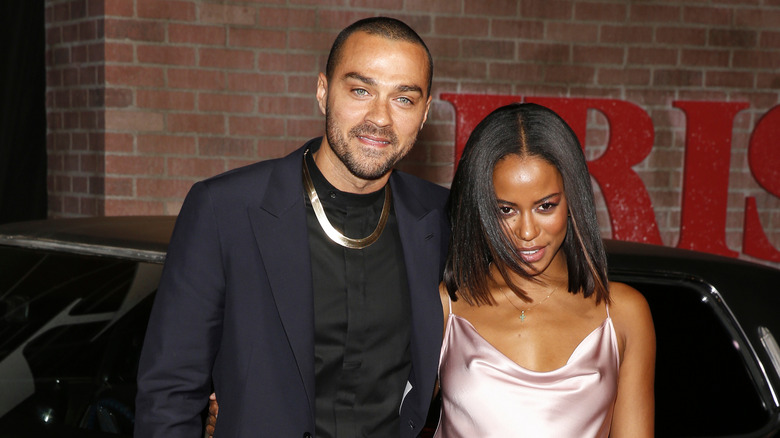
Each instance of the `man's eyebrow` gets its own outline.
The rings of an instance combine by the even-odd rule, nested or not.
[[[377,85],[377,81],[373,78],[367,77],[355,72],[349,72],[344,75],[344,78],[349,79],[354,79],[368,85]],[[421,87],[416,85],[399,85],[395,87],[397,91],[405,93],[412,92],[416,92],[422,95],[423,91]]]

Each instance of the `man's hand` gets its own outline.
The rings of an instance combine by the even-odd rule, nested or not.
[[[209,397],[209,414],[206,423],[206,433],[209,438],[213,438],[213,434],[215,429],[218,413],[218,405],[215,393],[212,393]]]

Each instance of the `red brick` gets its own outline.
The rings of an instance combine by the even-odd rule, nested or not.
[[[255,9],[248,7],[224,5],[218,4],[200,3],[200,20],[205,23],[215,23],[235,25],[254,25],[256,20],[256,13]]]
[[[277,74],[245,73],[228,73],[227,80],[229,89],[236,91],[265,92],[280,92],[284,90],[285,84],[284,76]],[[312,84],[312,94],[314,92],[316,84],[316,79],[313,74],[310,80]]]
[[[487,37],[491,25],[487,19],[466,17],[453,17],[441,16],[436,18],[434,24],[436,33],[441,36],[444,35],[455,35],[459,37]]]
[[[140,178],[136,180],[136,196],[140,198],[153,198],[157,199],[164,198],[178,198],[183,199],[192,186],[192,181],[179,179],[147,178]]]
[[[228,31],[228,40],[231,47],[275,48],[278,49],[286,48],[287,35],[285,31],[248,28],[230,28]]]
[[[98,24],[102,24],[102,20],[100,23],[96,20],[92,20],[79,23],[79,31],[80,41],[84,41],[95,40],[99,38]]]
[[[692,6],[685,6],[683,9],[683,22],[690,24],[704,24],[722,26],[727,26],[732,24],[733,14],[734,9],[732,8],[720,6],[703,6],[696,5]]]
[[[281,118],[245,117],[235,116],[231,116],[228,121],[229,125],[229,135],[265,136],[273,137],[277,136],[283,136],[285,133],[285,120]]]
[[[169,176],[184,176],[204,178],[219,174],[227,170],[225,164],[224,160],[210,158],[206,159],[202,158],[170,158],[168,161],[168,172]]]
[[[574,45],[572,49],[573,55],[573,61],[576,63],[588,64],[609,65],[617,64],[622,66],[625,56],[625,49],[621,47],[615,47],[599,45],[598,46],[590,45]]]
[[[515,60],[515,42],[511,41],[496,40],[490,39],[477,40],[469,39],[465,39],[461,41],[463,58],[485,58],[493,60]]]
[[[611,22],[623,22],[627,20],[627,5],[618,3],[604,3],[600,2],[596,3],[577,2],[574,7],[574,17],[575,21],[588,21]]]
[[[767,48],[780,49],[780,32],[776,32],[762,31],[760,37],[759,44],[761,48]]]
[[[412,12],[416,11],[432,13],[438,13],[455,14],[461,12],[461,2],[448,0],[406,0],[405,5],[405,10]]]
[[[137,90],[136,94],[137,104],[138,108],[166,109],[185,110],[194,110],[195,97],[194,93],[189,92],[158,90]]]
[[[217,67],[223,69],[233,69],[250,70],[254,68],[254,55],[251,51],[243,50],[235,50],[216,48],[201,48],[199,51],[199,66],[204,67]]]
[[[107,39],[158,42],[163,42],[165,37],[165,32],[164,23],[156,22],[133,20],[105,19],[105,35]]]
[[[63,2],[54,5],[52,13],[51,12],[52,18],[52,22],[57,22],[57,23],[66,21],[70,20],[70,8],[68,3]]]
[[[330,38],[331,42],[334,39],[337,33],[348,25],[362,18],[366,18],[366,14],[358,11],[347,9],[318,9],[316,16],[316,26],[310,26],[322,30],[332,30],[333,32]],[[275,24],[270,27],[277,27]]]
[[[134,2],[123,0],[104,0],[102,1],[90,1],[90,8],[92,4],[103,3],[103,13],[107,16],[115,16],[132,17],[134,14]],[[100,15],[102,13],[90,10],[91,15]]]
[[[136,0],[138,15],[140,17],[159,19],[186,21],[192,21],[196,19],[195,3],[190,1],[154,0]]]
[[[764,70],[768,69],[777,71],[780,70],[780,51],[739,50],[734,53],[732,62],[734,67],[760,70]]]
[[[488,74],[488,70],[486,62],[482,61],[459,61],[441,60],[436,63],[435,72],[436,77],[440,79],[449,77],[456,78],[459,80],[468,79],[486,79]]]
[[[293,94],[305,94],[313,96],[316,90],[316,76],[311,74],[304,75],[287,75],[287,92]],[[438,72],[436,74],[438,78]]]
[[[538,61],[546,63],[559,63],[571,61],[569,45],[565,44],[539,43],[534,42],[532,43],[520,43],[518,50],[518,58],[522,61]]]
[[[701,87],[703,84],[703,73],[699,71],[676,69],[656,69],[653,74],[653,85],[656,86],[691,87]]]
[[[669,23],[680,22],[682,18],[682,10],[679,6],[665,5],[660,5],[654,2],[649,2],[645,4],[640,4],[635,2],[631,4],[629,16],[629,21],[636,23],[647,22],[654,22]]]
[[[54,27],[45,29],[46,38],[46,42],[47,46],[51,47],[58,44],[62,41],[61,27]]]
[[[102,42],[95,44],[89,44],[87,47],[87,55],[90,62],[94,63],[106,60],[107,53],[107,47],[111,44]],[[116,57],[115,61],[128,62],[133,62],[132,51],[115,52],[112,55]]]
[[[308,9],[277,8],[263,7],[258,10],[258,26],[263,27],[298,28],[314,28],[317,24],[317,11]],[[262,5],[268,2],[261,2]]]
[[[306,31],[290,30],[288,33],[288,49],[297,50],[325,52],[329,51],[335,38],[335,34],[328,32],[319,32],[307,30]]]
[[[569,1],[549,0],[520,0],[520,15],[524,18],[553,19],[569,19],[573,17],[573,2]]]
[[[116,65],[107,65],[105,68],[106,84],[119,85],[144,86],[160,87],[164,86],[163,69],[155,67],[147,67]]]
[[[199,139],[199,151],[202,156],[231,157],[251,157],[256,155],[255,140],[251,139],[240,139],[228,137],[205,137]]]
[[[506,80],[516,82],[541,82],[544,78],[544,67],[537,64],[513,63],[491,63],[489,78],[496,80]]]
[[[257,62],[258,70],[267,72],[270,71],[278,71],[287,73],[298,72],[310,72],[313,76],[319,72],[319,64],[315,55],[303,54],[276,53],[272,52],[259,52]]]
[[[762,8],[735,8],[735,15],[734,24],[737,28],[760,29],[766,29],[776,31],[780,25],[780,11],[776,8],[773,10],[767,7]]]
[[[515,0],[495,0],[493,1],[473,1],[465,2],[465,15],[477,15],[479,16],[486,15],[502,17],[514,17],[519,16],[519,5],[520,3]],[[458,5],[458,2],[450,2],[456,5]]]
[[[85,64],[88,60],[88,53],[86,45],[75,45],[71,47],[71,59],[74,64]]]
[[[185,132],[208,133],[220,134],[225,132],[225,117],[221,115],[210,115],[202,114],[189,113],[185,114],[169,114],[167,119],[168,121],[168,130],[172,132]]]
[[[584,24],[580,23],[547,23],[547,39],[555,41],[590,42],[596,42],[599,38],[599,27],[597,24],[589,23]]]
[[[138,60],[141,63],[161,64],[172,65],[195,65],[195,50],[191,48],[166,45],[158,46],[140,45],[136,47]]]
[[[56,48],[52,53],[53,65],[62,65],[70,63],[70,50],[67,48]]]
[[[72,43],[76,41],[80,41],[78,31],[78,24],[66,24],[62,26],[62,41],[66,43]]]
[[[753,86],[755,75],[755,73],[751,72],[719,71],[707,71],[705,77],[705,86],[712,87],[749,88]]]
[[[133,103],[133,91],[129,89],[123,88],[107,87],[101,90],[93,90],[90,94],[90,107],[98,107],[103,106],[111,108],[119,108],[131,106]]]
[[[75,68],[66,68],[62,70],[62,77],[63,83],[66,87],[69,86],[76,86],[79,82],[78,77],[79,71]]]
[[[287,97],[282,96],[278,97],[267,97],[258,99],[258,113],[272,115],[289,115],[293,116],[318,114],[319,111],[315,100],[310,97]]]
[[[106,110],[105,115],[105,125],[106,129],[114,131],[160,131],[164,129],[164,123],[162,114],[153,112],[118,110]]]
[[[758,73],[756,82],[757,88],[762,89],[769,89],[780,90],[780,74],[776,73]]]
[[[104,133],[104,142],[106,151],[121,152],[131,152],[133,149],[133,140],[134,136],[133,134],[111,133]]]
[[[460,45],[457,39],[449,37],[442,38],[432,37],[426,37],[425,41],[434,59],[435,60],[444,57],[456,57],[460,56]]]
[[[647,48],[631,47],[628,51],[628,63],[634,65],[651,65],[655,66],[668,65],[675,65],[677,62],[677,57],[678,51],[673,49],[655,48]]]
[[[252,96],[229,94],[222,94],[200,93],[198,99],[198,108],[200,111],[213,112],[242,113],[253,112],[255,105],[255,98]]]
[[[220,71],[192,69],[169,69],[167,73],[168,75],[168,86],[172,88],[194,89],[211,90],[224,89],[225,85],[225,73]]]
[[[601,28],[601,36],[600,41],[603,43],[630,44],[635,43],[651,43],[653,40],[653,28],[646,26],[640,26],[629,24],[630,25],[620,26],[603,25]]]
[[[170,135],[146,135],[140,134],[137,138],[139,152],[144,154],[181,155],[190,155],[195,153],[196,149],[195,142],[195,138],[190,136]]]
[[[548,68],[545,73],[544,79],[546,82],[572,84],[590,84],[594,83],[595,71],[592,67],[580,66],[559,66],[552,68]]]
[[[685,66],[706,67],[728,67],[730,64],[730,53],[728,50],[716,49],[708,49],[703,48],[699,49],[685,49],[681,51],[681,65]]]
[[[225,45],[227,38],[227,30],[221,26],[211,26],[170,23],[168,28],[169,40],[172,43],[188,43],[220,46]]]
[[[106,173],[112,175],[154,175],[163,174],[165,167],[165,158],[161,157],[136,156],[126,155],[106,154],[105,158],[106,168]]]
[[[656,31],[656,42],[664,44],[674,45],[695,46],[702,46],[706,45],[707,39],[707,33],[706,29],[689,27],[659,27]]]
[[[105,199],[105,216],[150,215],[162,215],[164,212],[163,207],[163,203],[158,201],[141,201],[126,199]]]
[[[709,45],[712,46],[735,47],[749,47],[751,48],[756,46],[757,42],[757,32],[750,30],[726,29],[711,29],[709,32]]]

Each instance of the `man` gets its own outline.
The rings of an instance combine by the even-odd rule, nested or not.
[[[195,184],[184,202],[172,239],[166,264],[149,325],[139,368],[135,437],[195,437],[201,433],[201,415],[213,386],[220,403],[216,436],[293,437],[417,436],[424,424],[436,376],[443,321],[437,289],[448,240],[445,189],[391,169],[410,150],[427,116],[431,100],[432,61],[427,47],[415,32],[398,20],[380,17],[358,21],[339,33],[329,56],[326,73],[318,76],[316,99],[326,118],[326,137],[312,140],[285,158],[257,163]]]

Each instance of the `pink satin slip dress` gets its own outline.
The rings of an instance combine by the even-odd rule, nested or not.
[[[618,382],[619,356],[616,334],[607,308],[607,318],[578,345],[564,366],[550,372],[536,372],[518,365],[486,341],[467,320],[452,313],[451,304],[440,356],[439,372],[442,395],[441,417],[434,438],[535,437],[573,438],[608,437]]]

